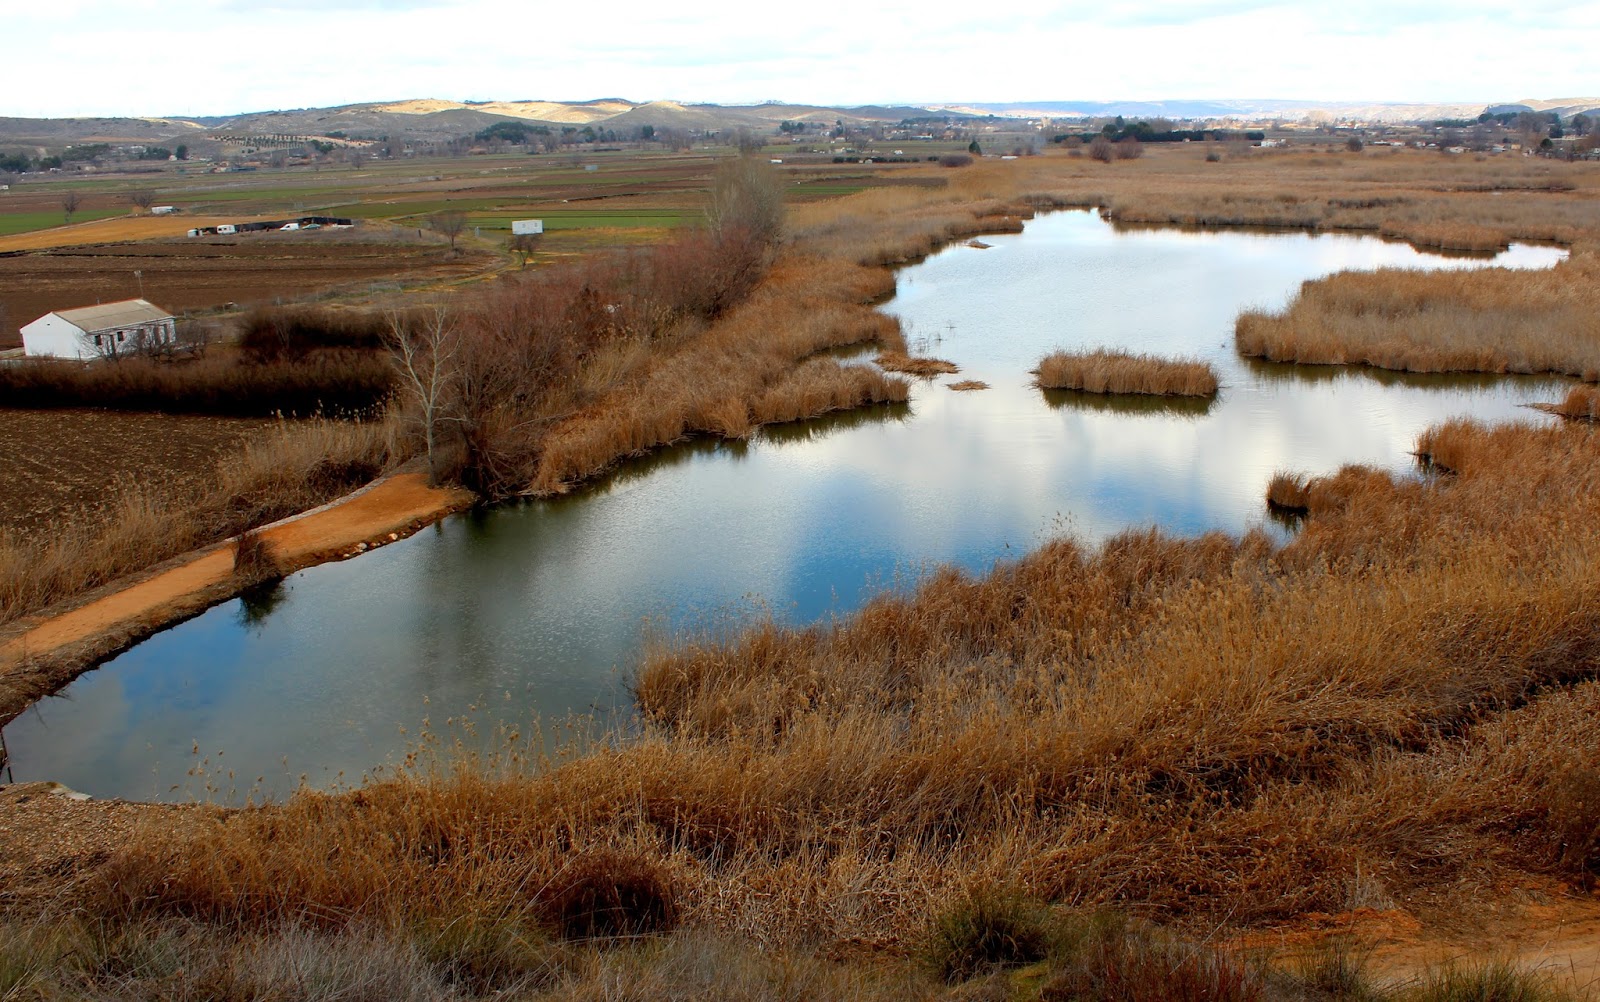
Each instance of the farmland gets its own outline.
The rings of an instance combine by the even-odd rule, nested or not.
[[[0,198],[0,348],[16,346],[19,326],[50,310],[140,295],[180,313],[317,296],[361,300],[411,284],[455,281],[512,266],[506,251],[513,219],[542,218],[546,232],[537,255],[543,261],[608,247],[657,241],[686,222],[697,221],[712,171],[727,149],[688,153],[630,150],[559,156],[498,155],[382,161],[356,166],[267,168],[246,173],[210,174],[173,166],[151,174],[28,181]],[[940,184],[912,165],[836,164],[818,155],[783,171],[792,202],[805,203],[879,186]],[[186,239],[187,228],[248,219],[277,219],[316,214],[354,219],[352,232],[247,233],[233,238]],[[467,217],[460,255],[449,255],[445,240],[427,228],[431,214],[458,211]],[[137,191],[153,194],[156,203],[178,208],[171,216],[138,215],[131,199]],[[63,225],[61,198],[70,191],[80,200],[71,225]]]

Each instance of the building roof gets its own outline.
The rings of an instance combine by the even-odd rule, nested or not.
[[[55,311],[56,315],[88,333],[172,319],[172,315],[143,299],[134,299],[112,303],[67,310]]]

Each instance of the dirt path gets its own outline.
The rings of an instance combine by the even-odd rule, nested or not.
[[[144,575],[74,608],[23,626],[0,646],[0,696],[0,721],[21,710],[29,701],[54,690],[101,659],[167,625],[193,615],[237,592],[232,547],[224,543],[185,556],[152,574]],[[422,473],[398,473],[346,498],[261,529],[278,568],[286,573],[329,560],[340,559],[407,536],[428,523],[470,504],[475,497],[465,490],[429,488]]]
[[[1366,971],[1382,984],[1401,985],[1445,964],[1470,966],[1487,962],[1509,962],[1524,970],[1540,972],[1579,997],[1600,1000],[1600,888],[1589,893],[1553,882],[1525,887],[1497,889],[1495,898],[1475,903],[1451,918],[1426,921],[1404,910],[1361,909],[1337,915],[1311,914],[1284,928],[1258,931],[1238,938],[1238,946],[1265,951],[1280,963],[1292,964],[1341,941],[1366,958]]]

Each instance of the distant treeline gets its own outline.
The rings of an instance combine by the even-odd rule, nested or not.
[[[1102,135],[1114,141],[1132,138],[1145,143],[1169,143],[1215,141],[1223,142],[1239,139],[1257,142],[1265,139],[1265,133],[1261,131],[1232,132],[1224,130],[1181,130],[1155,131],[1146,123],[1141,122],[1118,129],[1110,124],[1099,132],[1065,133],[1053,135],[1051,141],[1059,144],[1076,137],[1085,144]]]

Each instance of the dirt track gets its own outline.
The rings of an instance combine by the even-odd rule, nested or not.
[[[191,616],[236,593],[232,546],[223,543],[181,558],[72,609],[44,619],[22,624],[0,648],[0,719],[7,719],[33,700],[59,687],[103,658],[172,622]],[[430,488],[420,473],[395,474],[356,494],[261,530],[279,569],[286,573],[390,542],[471,503],[475,496],[465,490]]]

